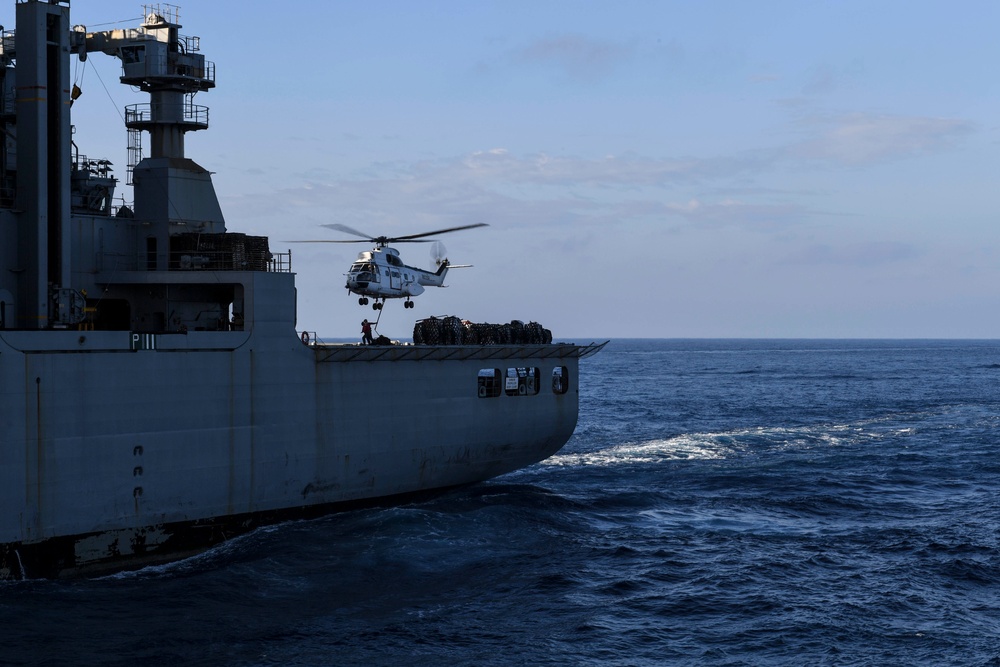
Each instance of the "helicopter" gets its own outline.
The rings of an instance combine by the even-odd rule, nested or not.
[[[345,243],[375,243],[374,249],[360,253],[349,269],[345,286],[348,291],[359,296],[358,305],[367,305],[371,297],[373,310],[382,310],[386,299],[404,298],[404,308],[414,308],[411,298],[422,294],[427,286],[444,287],[444,280],[449,268],[466,268],[472,265],[453,265],[444,255],[444,246],[439,242],[426,237],[473,228],[489,226],[485,223],[472,224],[416,234],[395,237],[379,236],[374,237],[344,225],[337,223],[321,225],[330,229],[361,237],[361,240],[315,240],[302,242]],[[388,245],[403,242],[433,242],[432,252],[437,266],[436,272],[409,266],[403,263],[397,250]]]

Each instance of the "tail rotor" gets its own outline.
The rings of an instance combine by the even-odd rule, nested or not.
[[[432,244],[430,250],[432,259],[435,263],[435,267],[439,267],[443,264],[447,262],[447,252],[446,248],[442,242],[435,240]]]

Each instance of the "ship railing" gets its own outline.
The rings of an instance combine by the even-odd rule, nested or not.
[[[206,270],[213,271],[269,271],[272,263],[272,254],[266,251],[255,251],[245,248],[230,248],[211,250],[202,249],[194,250],[177,250],[170,252],[169,270],[190,271]]]
[[[248,249],[238,250],[230,249],[228,250],[191,250],[171,252],[170,270],[194,271],[201,270],[244,271],[262,271],[276,273],[291,273],[291,253],[254,252]]]
[[[277,273],[291,273],[291,253],[274,253],[264,257],[246,256],[228,251],[179,251],[171,253],[169,271],[259,271]],[[139,260],[132,253],[106,252],[98,253],[98,270],[129,271],[138,270]]]
[[[177,24],[180,22],[179,13],[180,8],[176,5],[164,3],[143,3],[143,19],[147,19],[152,15],[158,16],[170,23]]]
[[[86,172],[101,178],[112,178],[112,169],[113,163],[106,159],[94,160],[89,159],[86,155],[77,154],[74,158],[71,166],[75,171]]]
[[[279,273],[290,273],[292,270],[291,251],[284,253],[273,253],[269,265],[269,271]]]
[[[173,60],[167,55],[145,54],[142,59],[122,64],[122,74],[124,79],[132,80],[141,79],[170,80],[180,83],[187,82],[188,87],[193,86],[198,88],[215,83],[215,62],[204,60],[202,56],[181,54]]]
[[[209,107],[201,105],[195,105],[186,101],[179,104],[158,104],[154,107],[151,103],[144,103],[128,105],[125,109],[125,123],[127,127],[136,128],[157,123],[181,123],[193,125],[199,128],[208,128]]]
[[[194,36],[178,35],[178,40],[180,48],[187,53],[194,53],[200,51],[200,36]]]

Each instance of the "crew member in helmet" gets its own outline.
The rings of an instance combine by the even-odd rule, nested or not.
[[[371,330],[371,326],[368,320],[364,319],[362,323],[362,344],[369,345],[373,344],[372,334]]]

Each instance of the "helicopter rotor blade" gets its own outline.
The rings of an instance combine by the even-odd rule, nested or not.
[[[347,240],[337,240],[324,239],[320,240],[290,240],[284,242],[291,243],[370,243],[371,239]]]
[[[477,223],[475,224],[465,225],[428,232],[391,238],[387,240],[391,242],[409,241],[425,237],[473,228],[488,226],[488,223]]]
[[[370,242],[374,241],[376,238],[364,233],[342,224],[336,223],[332,223],[330,224],[323,224],[321,226],[338,231],[361,237]]]
[[[448,228],[434,231],[396,237],[389,237],[383,236],[373,237],[360,231],[339,223],[330,223],[321,225],[326,228],[360,237],[362,240],[305,240],[289,241],[296,243],[358,243],[365,242],[374,243],[381,247],[390,243],[409,242],[428,243],[434,241],[425,237],[474,228],[488,226],[485,222]]]
[[[396,239],[378,238],[373,239],[362,239],[338,240],[324,239],[302,240],[288,240],[282,242],[293,243],[337,243],[341,244],[348,243],[374,243],[384,245],[389,242],[393,242],[397,241]],[[430,239],[418,239],[414,240],[404,240],[401,242],[430,243],[434,241]]]

